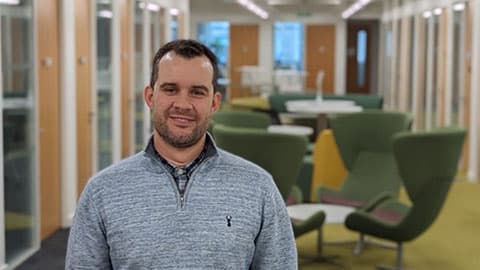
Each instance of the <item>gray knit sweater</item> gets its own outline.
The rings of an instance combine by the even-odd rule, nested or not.
[[[217,153],[203,161],[193,173],[185,191],[184,203],[180,201],[178,189],[172,177],[161,164],[159,157],[147,151],[141,152],[102,171],[90,180],[82,193],[76,211],[69,238],[65,269],[236,269],[297,269],[297,255],[291,224],[283,200],[270,175],[264,170],[250,162],[217,148]]]

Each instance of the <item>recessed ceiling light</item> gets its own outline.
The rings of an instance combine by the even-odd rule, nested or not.
[[[160,6],[156,4],[152,3],[145,4],[144,2],[140,2],[139,4],[139,8],[142,9],[146,8],[144,7],[146,6],[148,10],[158,12],[160,10]]]
[[[18,5],[20,4],[20,0],[0,0],[0,4],[14,5]]]
[[[457,11],[461,11],[465,9],[465,3],[461,2],[463,3],[455,3],[453,6],[453,10]]]
[[[424,13],[423,11],[423,16],[424,18],[428,18],[432,16],[432,12],[430,11],[425,11]]]

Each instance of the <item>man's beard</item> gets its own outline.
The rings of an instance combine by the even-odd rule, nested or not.
[[[209,119],[208,117],[203,120],[199,122],[198,115],[195,113],[182,113],[177,111],[175,114],[180,115],[186,115],[190,117],[194,117],[197,124],[194,128],[190,134],[177,135],[172,132],[169,128],[167,124],[167,119],[169,118],[170,112],[166,111],[163,115],[163,117],[153,117],[152,122],[156,131],[163,140],[170,145],[176,148],[187,148],[191,146],[196,144],[204,135],[208,129],[208,125]]]

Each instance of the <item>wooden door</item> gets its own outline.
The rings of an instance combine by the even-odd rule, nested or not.
[[[58,47],[59,43],[58,32],[58,2],[55,0],[43,0],[41,4],[36,2],[35,6],[35,17],[37,44],[36,66],[38,77],[38,109],[39,131],[40,198],[41,239],[45,239],[61,226],[60,153],[60,104],[59,81],[59,64]]]
[[[323,92],[330,93],[334,93],[335,87],[335,25],[307,25],[306,30],[306,53],[305,57],[306,61],[306,70],[307,74],[306,89],[316,89],[316,79],[317,73],[322,69],[325,73],[323,83]]]
[[[370,52],[371,34],[370,23],[354,22],[348,23],[347,48],[347,80],[346,84],[347,88],[347,93],[370,93]]]
[[[120,0],[120,11],[121,19],[120,17],[121,29],[121,86],[121,96],[122,118],[121,128],[122,132],[122,136],[121,157],[123,158],[133,154],[132,135],[133,137],[133,120],[132,116],[133,110],[133,99],[132,78],[133,72],[131,72],[132,57],[133,53],[132,48],[132,13],[133,6],[131,0]]]
[[[259,33],[259,29],[258,25],[236,25],[232,24],[230,27],[230,47],[229,51],[230,61],[230,97],[232,98],[245,96],[249,96],[249,89],[243,88],[241,86],[241,75],[239,71],[240,67],[246,65],[258,65],[258,50],[259,42],[258,37]]]
[[[77,191],[77,195],[80,195],[86,183],[93,173],[92,164],[92,157],[93,153],[92,146],[92,117],[93,113],[92,102],[92,56],[91,39],[92,35],[91,26],[91,1],[75,1],[75,13],[76,57],[77,61],[76,68],[76,78],[77,132],[77,164],[78,168]]]

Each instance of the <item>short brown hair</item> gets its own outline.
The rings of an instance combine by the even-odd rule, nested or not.
[[[153,59],[152,65],[152,69],[150,82],[150,86],[154,89],[154,85],[158,78],[158,65],[161,58],[166,54],[171,51],[175,52],[176,54],[188,59],[194,58],[195,57],[206,56],[209,60],[213,68],[213,74],[212,83],[215,93],[217,90],[217,82],[219,75],[219,69],[217,63],[218,63],[216,55],[205,45],[195,40],[187,39],[179,39],[167,43],[160,48],[155,55]]]

